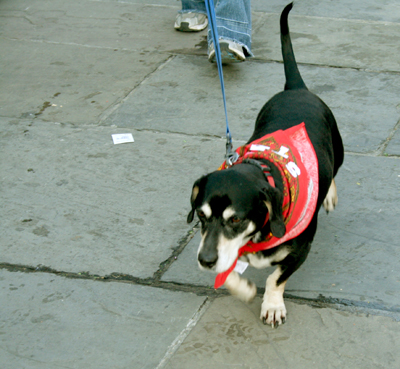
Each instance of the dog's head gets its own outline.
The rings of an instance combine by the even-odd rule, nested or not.
[[[202,237],[198,251],[198,261],[201,269],[211,269],[218,273],[225,271],[231,266],[238,255],[239,248],[245,245],[250,239],[257,240],[262,229],[264,234],[271,232],[276,237],[283,237],[286,231],[282,215],[282,206],[283,196],[281,192],[269,185],[261,171],[249,164],[238,164],[226,170],[213,172],[197,180],[192,187],[191,204],[192,208],[187,217],[188,224],[192,221],[196,212],[201,222],[201,233]],[[269,212],[269,222],[264,226],[266,217]]]

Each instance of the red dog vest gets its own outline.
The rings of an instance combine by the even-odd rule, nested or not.
[[[287,130],[280,130],[256,140],[247,145],[239,147],[236,151],[240,157],[234,165],[241,163],[245,159],[265,159],[274,163],[279,170],[283,181],[283,194],[284,198],[282,209],[284,222],[286,226],[286,234],[281,238],[276,238],[270,233],[263,242],[255,243],[250,241],[239,249],[238,257],[228,270],[217,275],[214,286],[216,289],[223,285],[226,279],[235,267],[239,257],[247,253],[254,253],[275,247],[297,236],[306,229],[312,218],[316,208],[318,193],[318,163],[316,155],[305,128],[306,124],[302,123]],[[225,161],[218,170],[228,169]]]

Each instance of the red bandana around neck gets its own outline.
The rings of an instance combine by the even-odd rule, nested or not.
[[[228,276],[235,268],[238,258],[247,253],[254,253],[275,247],[298,236],[309,224],[315,211],[318,197],[318,163],[316,155],[303,122],[298,125],[286,130],[280,130],[265,136],[237,149],[239,157],[235,165],[240,163],[245,159],[265,159],[275,164],[280,171],[283,182],[283,194],[284,198],[282,209],[284,222],[286,226],[286,234],[281,238],[276,238],[270,233],[263,242],[255,243],[249,241],[239,249],[238,256],[230,268],[224,272],[218,274],[215,280],[214,289],[219,288],[224,284]],[[223,170],[228,168],[225,161],[218,170]]]

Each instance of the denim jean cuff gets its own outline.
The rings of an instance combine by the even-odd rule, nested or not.
[[[255,56],[254,55],[251,51],[249,47],[244,43],[239,41],[236,39],[228,37],[220,36],[219,35],[219,40],[227,40],[232,41],[238,44],[243,47],[246,51],[246,58],[250,58]],[[210,37],[208,37],[208,48],[210,48],[210,46],[213,42],[212,38]]]
[[[203,14],[207,15],[207,12],[205,11],[200,10],[196,9],[190,9],[188,10],[182,10],[178,11],[179,14],[192,13]]]

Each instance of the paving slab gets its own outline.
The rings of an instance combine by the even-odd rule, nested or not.
[[[136,131],[132,129],[112,127],[93,127],[75,128],[71,126],[40,121],[25,121],[1,118],[1,138],[0,156],[7,159],[0,162],[2,207],[0,216],[3,227],[0,251],[2,262],[35,266],[41,264],[61,271],[78,272],[86,271],[96,274],[124,273],[143,278],[152,277],[161,263],[169,257],[192,226],[186,224],[191,188],[195,179],[206,173],[211,165],[216,167],[223,158],[225,142],[221,140]],[[114,145],[110,134],[133,132],[134,143]],[[214,150],[219,146],[221,155],[217,155]],[[199,161],[200,154],[204,160]]]
[[[133,59],[143,59],[139,52],[87,47],[79,45],[51,44],[44,42],[16,41],[2,39],[1,43],[3,54],[1,61],[1,68],[8,71],[0,75],[0,85],[8,87],[0,90],[0,96],[3,103],[0,109],[0,116],[31,119],[37,117],[47,120],[81,125],[96,123],[104,110],[112,106],[124,98],[148,74],[152,72],[169,57],[163,54],[148,52],[146,56],[146,61],[132,63]]]
[[[124,1],[90,0],[78,1],[74,0],[67,3],[59,0],[44,3],[39,1],[33,3],[27,0],[7,1],[0,8],[1,12],[5,15],[2,25],[3,37],[13,40],[22,40],[55,44],[83,46],[93,48],[125,50],[142,52],[139,57],[144,62],[149,62],[147,55],[151,50],[161,52],[179,47],[193,48],[193,42],[197,43],[201,41],[206,33],[206,31],[189,34],[177,31],[173,28],[177,11],[182,8],[180,1],[168,0],[156,0],[149,2],[144,0],[132,1]],[[132,64],[136,64],[136,59],[132,59]]]
[[[217,69],[195,56],[177,56],[164,65],[162,69],[156,72],[130,94],[127,98],[103,123],[108,125],[129,126],[134,122],[137,129],[148,128],[166,132],[170,131],[196,135],[225,135],[225,121]],[[319,95],[331,108],[338,122],[344,141],[346,151],[369,152],[377,150],[392,132],[399,119],[399,94],[400,76],[383,73],[373,73],[344,69],[301,66],[300,71],[310,90]],[[268,99],[283,89],[284,83],[283,65],[277,63],[252,62],[247,69],[239,65],[226,66],[224,73],[229,123],[234,139],[247,140],[251,135],[258,112]],[[184,98],[181,91],[185,91]],[[148,104],[151,99],[154,103]]]
[[[238,301],[232,297],[223,297],[214,301],[165,368],[170,369],[193,369],[230,367],[251,369],[316,368],[350,368],[383,369],[400,367],[400,356],[398,352],[398,338],[400,334],[400,323],[384,317],[357,315],[325,308],[319,309],[287,302],[288,316],[287,323],[275,330],[262,324],[259,318],[261,299],[257,298],[252,304],[247,305]]]
[[[82,125],[96,123],[103,112],[119,102],[146,77],[170,57],[163,50],[184,47],[196,49],[194,45],[202,40],[202,33],[193,35],[189,38],[184,34],[173,29],[173,23],[177,9],[177,2],[147,4],[143,1],[138,3],[93,1],[47,2],[19,1],[0,2],[0,13],[2,17],[1,38],[2,57],[0,63],[2,70],[8,72],[0,74],[0,84],[8,88],[0,90],[0,97],[3,103],[0,109],[0,115],[21,118],[33,118],[38,116],[42,119]],[[157,37],[150,31],[144,32],[153,21],[159,24],[163,32],[157,32]]]
[[[290,14],[289,23],[296,60],[300,63],[308,63],[319,65],[364,69],[379,71],[400,71],[400,63],[393,52],[400,53],[400,47],[397,41],[400,35],[400,22],[374,22],[370,21],[341,19],[329,17],[314,17]],[[254,25],[253,44],[253,50],[257,58],[275,60],[282,60],[280,45],[279,28],[279,20],[280,14],[266,14],[260,14]]]
[[[56,368],[133,368],[154,369],[163,360],[171,345],[187,331],[187,327],[197,315],[206,298],[187,293],[175,292],[148,287],[119,283],[104,283],[87,280],[74,280],[43,273],[29,273],[9,272],[2,270],[0,274],[0,294],[2,303],[0,318],[0,365],[2,369],[29,368],[51,369]]]
[[[377,158],[354,155],[347,155],[344,164],[337,177],[339,204],[333,213],[327,215],[321,209],[318,230],[311,251],[305,263],[289,280],[286,287],[286,293],[300,297],[309,298],[330,297],[342,300],[351,300],[358,305],[378,308],[400,313],[399,295],[400,291],[400,272],[397,266],[400,255],[399,243],[400,231],[398,224],[400,213],[397,205],[400,200],[400,161],[395,158]],[[177,260],[161,278],[165,281],[172,281],[212,287],[214,282],[214,275],[197,269],[196,255],[200,239],[199,231],[191,241]],[[267,275],[274,269],[260,270],[249,267],[243,275],[256,282],[258,287],[264,288]]]
[[[299,1],[295,1],[294,7],[290,14],[331,18],[358,19],[369,21],[379,21],[400,22],[400,6],[397,2],[377,0],[366,0],[361,2],[350,0],[342,0],[333,2],[328,0],[303,0]],[[252,0],[251,4],[253,12],[271,12],[280,13],[284,6],[290,1],[280,0],[271,0],[267,1],[261,0]]]

